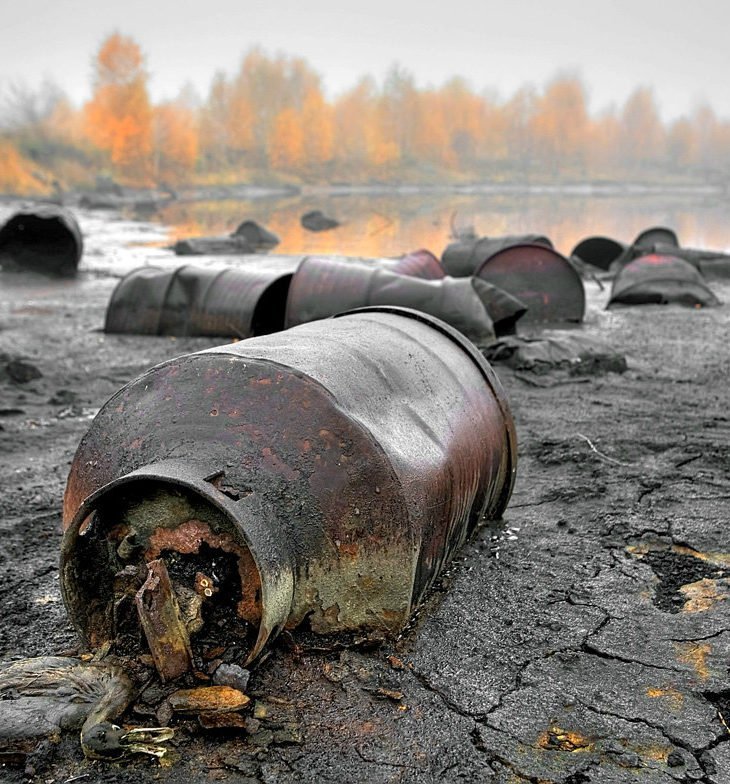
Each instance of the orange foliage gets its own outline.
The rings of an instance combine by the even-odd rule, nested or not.
[[[86,129],[90,140],[99,148],[109,153],[112,163],[121,177],[134,182],[147,182],[151,171],[152,139],[152,112],[147,91],[147,75],[143,67],[142,54],[137,44],[130,38],[114,33],[105,40],[99,50],[94,61],[94,95],[85,108]]]
[[[196,163],[198,152],[198,137],[195,116],[191,110],[173,102],[154,107],[155,174],[157,180],[176,184],[187,180]]]
[[[12,143],[5,139],[0,139],[0,192],[9,194],[25,196],[43,194],[48,190],[42,183],[39,177],[34,175],[34,165],[23,157]]]
[[[269,159],[273,168],[279,170],[297,169],[301,165],[304,159],[304,136],[299,115],[294,109],[288,108],[281,111],[274,120],[269,147]]]
[[[301,119],[303,138],[304,155],[308,163],[315,166],[321,165],[331,160],[334,148],[334,123],[332,109],[326,103],[318,88],[311,88],[305,96],[301,112]]]

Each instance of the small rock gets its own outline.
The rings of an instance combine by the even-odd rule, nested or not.
[[[270,730],[266,729],[262,729],[250,736],[249,739],[253,745],[261,747],[269,747],[274,741],[274,733]]]
[[[678,767],[684,765],[684,759],[682,755],[679,751],[675,750],[668,755],[667,759],[667,763],[669,767]]]
[[[20,384],[24,384],[42,377],[41,371],[33,364],[17,359],[12,359],[5,366],[5,373],[14,382]]]
[[[219,686],[227,686],[236,689],[241,692],[245,693],[250,679],[250,671],[234,664],[229,664],[223,663],[217,668],[213,674],[213,683]]]
[[[273,742],[277,745],[301,745],[303,742],[303,737],[300,728],[295,724],[286,724],[280,729],[273,732]]]
[[[48,400],[49,404],[56,405],[70,405],[78,401],[78,395],[71,390],[65,389],[60,389]]]

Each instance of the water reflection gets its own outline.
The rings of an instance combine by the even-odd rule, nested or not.
[[[156,220],[171,227],[170,241],[185,237],[231,233],[243,219],[255,219],[279,235],[281,241],[276,253],[328,253],[369,256],[390,256],[425,247],[439,256],[454,230],[472,226],[481,236],[535,232],[547,234],[561,252],[568,254],[579,240],[593,234],[603,234],[628,243],[642,230],[652,225],[667,225],[676,229],[682,245],[727,250],[730,246],[730,227],[727,220],[728,203],[713,196],[698,194],[667,194],[647,193],[628,196],[586,196],[538,193],[528,194],[406,194],[370,195],[307,196],[248,201],[238,200],[190,203],[172,203],[158,213]],[[313,234],[300,226],[300,215],[311,209],[319,209],[343,223],[337,230]]]

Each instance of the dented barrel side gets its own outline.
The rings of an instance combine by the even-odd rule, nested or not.
[[[580,275],[565,257],[548,247],[540,244],[527,244],[507,247],[492,256],[475,272],[476,276],[506,291],[519,299],[528,309],[520,323],[539,323],[582,322],[585,311],[585,291]]]
[[[290,281],[302,257],[265,257],[252,255],[235,267],[224,268],[185,266],[173,269],[145,267],[132,271],[120,281],[112,294],[107,310],[105,332],[122,333],[185,336],[249,337],[283,329],[286,300]]]
[[[398,274],[382,266],[328,256],[308,256],[299,267],[291,283],[287,305],[286,326],[292,326],[324,318],[359,307],[384,305],[414,308],[446,321],[477,343],[487,344],[493,341],[495,336],[494,327],[477,286],[472,285],[473,281],[448,277],[432,280]]]
[[[61,564],[62,591],[73,621],[91,644],[100,645],[114,631],[115,589],[128,557],[149,561],[171,551],[224,553],[218,559],[233,563],[230,573],[241,577],[234,606],[244,622],[259,626],[249,660],[285,625],[293,628],[305,620],[315,632],[362,629],[391,634],[402,627],[419,598],[483,516],[500,517],[510,496],[517,461],[514,427],[499,381],[478,351],[455,330],[421,313],[385,308],[362,311],[170,360],[125,387],[101,409],[75,455],[64,498],[64,543]],[[134,510],[123,525],[119,511],[128,507]],[[137,525],[144,534],[135,539],[129,525]]]

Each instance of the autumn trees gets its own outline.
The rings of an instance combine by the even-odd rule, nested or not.
[[[59,87],[48,81],[35,91],[21,84],[0,89],[0,190],[10,190],[13,181],[22,192],[42,190],[56,179],[69,186],[89,183],[96,173],[109,174],[122,184],[175,186],[197,182],[224,183],[277,180],[291,182],[474,181],[552,182],[629,179],[639,181],[666,179],[730,181],[730,124],[704,105],[670,123],[663,122],[652,90],[639,86],[622,104],[591,113],[588,92],[579,75],[558,73],[541,88],[527,85],[506,98],[478,91],[463,78],[453,77],[440,86],[419,86],[409,70],[394,64],[380,83],[368,75],[337,96],[327,96],[320,76],[301,58],[250,48],[233,74],[217,73],[202,99],[189,87],[173,99],[152,103],[145,57],[136,41],[115,32],[104,40],[92,60],[91,98],[78,110]]]

